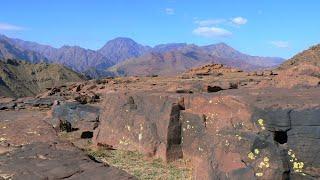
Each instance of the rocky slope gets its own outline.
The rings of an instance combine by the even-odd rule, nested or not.
[[[64,84],[68,82],[75,82],[84,80],[85,78],[81,75],[71,70],[60,65],[51,65],[43,63],[38,64],[34,64],[28,63],[24,61],[10,60],[0,61],[0,96],[11,96],[16,97],[29,96],[33,96],[37,94],[55,86]]]
[[[271,81],[261,83],[261,85],[265,87],[272,86],[283,87],[304,86],[306,87],[320,85],[320,45],[316,45],[307,50],[300,53],[295,56],[282,64],[277,70],[279,75]]]
[[[302,64],[309,64],[311,65],[320,67],[320,44],[318,44],[296,55],[292,58],[282,64],[281,63],[280,69],[287,69],[291,67],[298,66]]]

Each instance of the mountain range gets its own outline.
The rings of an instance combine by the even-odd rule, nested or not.
[[[129,38],[120,37],[109,41],[101,48],[95,51],[77,46],[63,46],[59,48],[19,39],[10,38],[0,34],[0,59],[16,59],[25,60],[32,63],[36,63],[43,62],[61,64],[70,68],[94,78],[103,76],[118,75],[143,75],[154,74],[169,75],[178,73],[199,65],[214,63],[221,63],[233,67],[249,70],[261,69],[273,67],[278,65],[285,59],[273,57],[260,57],[247,55],[236,50],[226,44],[222,43],[205,46],[199,46],[191,44],[181,43],[175,43],[163,44],[152,47],[142,45]]]

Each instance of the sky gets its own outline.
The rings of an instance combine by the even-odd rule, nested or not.
[[[0,33],[8,36],[58,47],[65,45],[75,45],[94,50],[101,48],[107,41],[117,37],[129,37],[142,44],[153,46],[157,44],[179,42],[201,45],[205,45],[224,42],[240,51],[251,55],[270,56],[289,58],[295,54],[320,42],[320,1],[316,0],[112,0],[6,0],[2,0],[0,14]]]

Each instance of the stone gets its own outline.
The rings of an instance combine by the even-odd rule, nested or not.
[[[10,110],[11,108],[11,110],[15,108],[17,105],[15,102],[9,102],[7,103],[0,103],[0,110]]]
[[[207,86],[207,92],[211,93],[214,92],[218,92],[223,90],[225,89],[220,88],[222,87],[216,86]]]
[[[181,128],[179,117],[179,113],[184,107],[184,101],[177,95],[172,95],[160,93],[150,93],[139,92],[135,93],[111,93],[104,97],[105,106],[100,115],[100,125],[94,131],[93,143],[97,144],[110,146],[116,149],[137,150],[147,155],[152,156],[160,157],[167,161],[171,161],[182,158],[182,152],[180,147],[181,140],[178,135],[180,134]]]
[[[97,102],[97,101],[99,98],[99,96],[92,92],[90,92],[86,94],[78,94],[74,99],[82,104],[92,103]]]
[[[65,120],[63,120],[59,119],[59,125],[58,123],[59,131],[64,132],[62,131],[71,132],[72,131],[72,127],[71,123]]]
[[[81,133],[88,131],[92,131],[96,128],[97,128],[99,121],[99,116],[100,112],[99,108],[92,106],[88,105],[84,105],[77,102],[61,102],[60,104],[53,106],[50,114],[50,118],[48,120],[50,124],[54,127],[59,127],[59,122],[61,121],[70,124],[72,130],[69,132],[74,131],[79,131],[79,138],[81,135]]]

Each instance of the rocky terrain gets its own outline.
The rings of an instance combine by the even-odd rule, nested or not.
[[[44,62],[59,64],[66,66],[78,72],[83,73],[92,78],[97,78],[110,76],[127,75],[136,75],[136,74],[149,75],[151,70],[155,74],[175,75],[191,68],[212,63],[219,63],[234,67],[240,68],[246,70],[253,70],[270,68],[280,64],[284,59],[280,58],[251,56],[242,53],[223,43],[216,44],[205,46],[200,46],[182,43],[174,43],[162,44],[151,47],[142,45],[129,38],[116,38],[107,42],[103,47],[95,51],[77,46],[64,46],[57,48],[19,39],[10,38],[0,34],[0,58],[7,59],[7,58],[25,60],[33,63]],[[142,74],[143,70],[147,71]]]
[[[5,179],[62,179],[188,179],[320,179],[319,144],[320,90],[319,63],[318,49],[312,48],[295,57],[290,66],[284,65],[276,69],[250,72],[220,64],[210,64],[193,68],[175,76],[136,76],[105,78],[57,85],[34,97],[12,98],[4,97],[0,99],[0,153],[0,176]],[[309,53],[313,57],[309,61]]]

